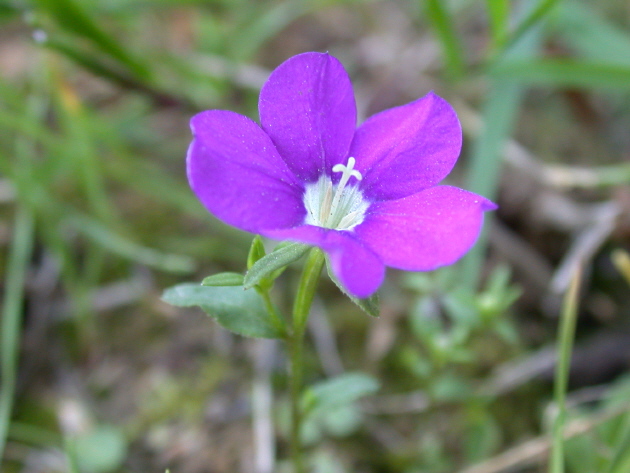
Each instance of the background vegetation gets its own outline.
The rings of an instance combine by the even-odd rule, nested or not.
[[[567,470],[574,473],[622,473],[630,471],[630,328],[630,263],[622,249],[630,247],[630,6],[626,1],[534,0],[371,1],[353,0],[4,0],[0,2],[0,262],[2,309],[0,421],[0,470],[9,473],[95,472],[282,472],[286,468],[287,416],[283,354],[275,342],[246,340],[227,333],[196,309],[178,310],[160,301],[162,289],[183,281],[197,281],[217,271],[243,271],[251,238],[210,217],[188,189],[183,168],[190,116],[201,109],[226,108],[257,118],[256,97],[270,70],[290,56],[305,51],[330,51],[344,63],[354,82],[361,117],[410,101],[434,89],[456,107],[465,131],[465,149],[449,181],[497,201],[500,206],[475,250],[455,267],[428,274],[390,273],[381,293],[381,318],[369,318],[325,281],[309,330],[307,379],[311,383],[348,372],[338,387],[322,394],[330,403],[312,415],[303,435],[317,473],[546,472],[552,426],[558,406],[551,391],[561,299],[578,267],[582,267],[576,343],[566,404]],[[359,402],[351,395],[334,397],[352,386],[369,386],[376,378],[380,390]],[[280,293],[295,286],[295,269],[280,278]]]

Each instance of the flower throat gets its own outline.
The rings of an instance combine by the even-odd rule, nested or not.
[[[357,186],[357,182],[363,180],[360,172],[354,168],[356,161],[354,157],[350,157],[346,165],[340,163],[333,166],[332,171],[342,173],[338,185],[333,185],[331,178],[324,174],[315,183],[307,184],[304,196],[304,203],[307,213],[305,223],[325,228],[341,230],[349,230],[363,222],[369,203],[364,200],[361,192]],[[348,185],[351,177],[358,181]]]

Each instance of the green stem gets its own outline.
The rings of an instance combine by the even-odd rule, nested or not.
[[[264,302],[265,307],[271,318],[271,321],[275,328],[282,333],[285,338],[287,335],[287,329],[286,325],[285,320],[278,312],[275,307],[272,301],[268,290],[259,290],[259,294],[260,294]]]
[[[549,463],[549,473],[564,473],[564,426],[566,418],[566,397],[574,336],[577,316],[579,283],[581,274],[579,268],[574,274],[568,290],[564,298],[560,324],[560,333],[558,343],[558,354],[555,377],[554,396],[557,412],[553,427],[551,459]]]
[[[310,252],[300,280],[293,308],[293,327],[289,340],[290,364],[290,391],[292,418],[291,435],[291,455],[294,467],[294,473],[305,473],[305,467],[303,462],[300,435],[302,421],[301,396],[303,365],[303,346],[306,324],[319,279],[325,260],[322,250],[314,247]]]

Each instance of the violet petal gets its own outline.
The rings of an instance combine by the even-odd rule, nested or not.
[[[358,238],[362,240],[377,253],[386,265],[409,271],[428,271],[453,263],[461,257],[472,247],[480,232],[483,220],[483,212],[496,209],[496,205],[479,195],[452,186],[437,186],[398,200],[385,201],[373,204],[365,221],[354,229]]]
[[[356,125],[356,106],[351,82],[344,68],[336,58],[327,54],[310,52],[298,55],[287,60],[274,70],[262,89],[259,98],[259,112],[262,127],[274,142],[280,154],[292,171],[304,182],[315,182],[323,172],[329,173],[333,165],[341,162],[345,163]]]
[[[287,239],[317,246],[328,253],[334,273],[349,293],[360,298],[368,297],[376,291],[384,279],[385,269],[384,265],[380,258],[351,232],[334,230],[308,225],[304,225],[290,229],[264,231],[264,235],[274,239],[282,240]]]
[[[454,110],[445,100],[433,93],[429,93],[424,97],[405,105],[389,109],[372,116],[357,130],[349,154],[356,158],[356,167],[363,175],[362,191],[367,198],[375,201],[397,199],[413,194],[438,183],[451,171],[460,153],[462,140],[461,128]]]
[[[258,232],[263,229],[291,227],[303,223],[306,212],[302,201],[303,187],[281,158],[270,139],[256,123],[246,117],[230,111],[214,110],[200,113],[190,120],[194,138],[188,150],[187,161],[187,174],[192,189],[207,209],[218,218],[231,225],[250,232]]]

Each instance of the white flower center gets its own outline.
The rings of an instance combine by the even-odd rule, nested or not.
[[[304,203],[307,213],[305,223],[321,227],[342,230],[349,230],[363,222],[369,203],[364,200],[361,192],[355,183],[348,185],[350,178],[354,177],[356,181],[360,181],[362,177],[361,173],[353,168],[356,162],[355,158],[349,157],[347,165],[337,164],[332,168],[332,172],[341,172],[342,176],[338,184],[334,186],[330,177],[323,175],[315,183],[307,184],[304,196]]]

